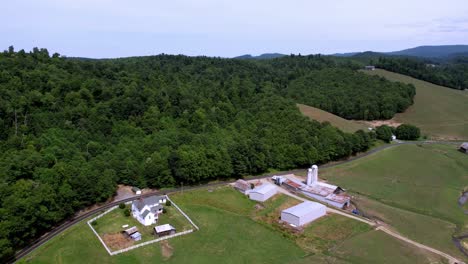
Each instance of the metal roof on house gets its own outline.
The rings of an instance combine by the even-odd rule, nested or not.
[[[148,206],[154,205],[159,203],[159,201],[165,199],[165,197],[163,196],[152,196],[144,198],[143,198],[133,201],[133,202],[140,211],[145,205],[150,205]]]
[[[146,211],[145,209],[141,215],[143,219],[150,213],[150,211],[146,209]]]
[[[468,142],[465,142],[461,144],[460,147],[461,148],[466,149],[464,150],[468,150]]]
[[[282,211],[283,213],[287,213],[298,217],[301,217],[306,215],[312,211],[326,207],[325,205],[318,203],[309,201],[305,201],[305,202],[289,208]]]
[[[271,191],[276,190],[276,186],[275,186],[271,184],[264,184],[260,186],[253,189],[250,193],[254,193],[265,194]]]
[[[168,224],[163,224],[165,225],[155,226],[154,228],[157,234],[158,233],[159,233],[172,230],[177,230],[172,225]]]

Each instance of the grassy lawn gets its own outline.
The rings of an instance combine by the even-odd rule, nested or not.
[[[151,262],[178,263],[306,263],[312,260],[316,263],[329,263],[329,259],[335,261],[330,263],[346,263],[346,261],[338,262],[343,259],[341,251],[335,250],[350,240],[356,240],[360,243],[365,244],[359,238],[366,234],[374,232],[365,224],[337,215],[330,215],[321,218],[304,228],[303,232],[291,236],[281,229],[270,224],[278,218],[278,212],[299,202],[287,196],[277,195],[271,200],[263,204],[262,208],[256,207],[256,203],[229,187],[220,187],[213,189],[205,189],[175,194],[170,197],[192,218],[201,230],[188,235],[168,240],[167,244],[157,243],[111,257],[106,252],[84,221],[50,241],[27,257],[28,263],[147,263]],[[361,256],[365,263],[385,263],[384,259],[391,259],[394,253],[400,251],[400,246],[395,244],[389,237],[383,235],[386,239],[379,240],[366,247],[360,247],[358,251],[368,251],[370,256]],[[408,254],[407,258],[412,259],[414,263],[422,263],[420,254]],[[431,254],[423,252],[427,258],[434,258]],[[380,252],[374,253],[374,248],[379,248]],[[407,246],[407,250],[411,251],[413,247]]]
[[[368,198],[357,200],[363,211],[375,216],[390,224],[403,234],[415,240],[435,247],[448,253],[460,255],[451,242],[451,235],[455,232],[467,231],[468,218],[463,212],[457,201],[461,191],[468,181],[468,156],[457,151],[455,146],[447,145],[406,145],[388,149],[360,160],[321,171],[320,176],[342,186],[350,191]]]
[[[456,90],[436,85],[407,76],[378,69],[374,71],[363,71],[368,74],[373,74],[385,77],[388,80],[415,84],[416,90],[415,103],[403,113],[395,115],[394,121],[401,123],[410,123],[416,125],[421,128],[423,133],[435,138],[450,139],[468,139],[468,92]]]
[[[347,260],[351,263],[386,263],[390,264],[397,263],[401,264],[406,263],[410,264],[417,263],[447,263],[446,261],[435,255],[428,255],[426,251],[418,248],[408,246],[408,244],[395,238],[391,237],[380,231],[371,231],[353,237],[338,246],[334,250],[334,255],[343,260]],[[382,247],[382,243],[387,246]]]
[[[136,226],[142,235],[142,239],[139,241],[135,241],[128,239],[125,245],[118,246],[107,243],[111,250],[117,250],[136,244],[155,239],[157,238],[154,233],[154,226],[166,224],[170,224],[176,228],[177,232],[181,232],[186,230],[193,229],[192,225],[188,221],[174,206],[165,206],[166,213],[159,215],[159,219],[157,224],[149,226],[145,226],[143,225],[131,216],[124,216],[124,210],[119,208],[113,210],[96,221],[97,225],[93,226],[100,236],[106,241],[106,235],[119,234],[122,238],[124,234],[120,234],[123,229],[122,225],[129,225],[129,227]],[[126,206],[130,209],[130,204]]]
[[[364,124],[351,120],[347,120],[333,114],[314,107],[309,106],[301,104],[297,104],[298,107],[302,114],[314,120],[321,122],[328,122],[332,125],[346,132],[352,133],[360,129],[367,131],[368,126]]]

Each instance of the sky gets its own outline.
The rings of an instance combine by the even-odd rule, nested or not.
[[[360,51],[394,51],[424,45],[468,44],[468,1],[464,0],[325,0],[282,0],[195,0],[53,0],[7,0],[0,4],[0,51],[13,44],[15,50],[24,49],[28,51],[35,47],[44,48],[71,57],[105,58],[165,54],[205,55],[210,56],[231,57],[246,54],[258,54],[275,52],[287,54],[325,54]]]

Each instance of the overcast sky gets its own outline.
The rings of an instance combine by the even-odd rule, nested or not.
[[[147,55],[160,53],[230,57],[245,54],[258,54],[270,52],[311,54],[359,51],[393,51],[420,45],[468,44],[468,0],[389,0],[385,1],[373,0],[279,0],[192,0],[47,0],[12,0],[1,3],[0,28],[0,50],[12,45],[17,49],[29,50],[33,47],[47,48],[51,52],[58,52],[63,55],[99,58]]]

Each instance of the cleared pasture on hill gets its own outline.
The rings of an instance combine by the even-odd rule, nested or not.
[[[153,244],[111,257],[105,251],[87,225],[83,222],[73,227],[44,245],[25,258],[30,263],[147,263],[152,262],[177,263],[305,263],[312,260],[317,263],[347,263],[346,258],[350,256],[365,261],[375,263],[383,263],[394,256],[395,252],[400,252],[413,263],[420,263],[422,259],[436,261],[433,263],[442,263],[439,258],[428,252],[421,253],[410,245],[402,246],[394,243],[393,238],[384,234],[368,248],[360,245],[366,243],[358,238],[369,239],[362,234],[373,233],[367,225],[338,215],[331,215],[321,218],[305,228],[304,233],[292,236],[268,222],[284,207],[298,202],[284,195],[278,195],[263,205],[263,208],[255,208],[256,203],[229,187],[223,187],[210,190],[206,189],[175,194],[171,198],[201,227],[200,231],[184,236],[168,240],[168,245],[161,247],[160,243]],[[351,252],[335,251],[336,247],[344,251],[343,244],[350,244]],[[347,240],[358,241],[359,249],[351,245]],[[367,255],[361,256],[359,251],[367,251]],[[328,256],[321,253],[326,251]],[[416,252],[412,254],[405,251]]]
[[[468,92],[448,88],[426,82],[407,76],[379,69],[372,71],[364,71],[365,73],[384,77],[388,80],[414,84],[416,88],[416,93],[414,105],[409,107],[404,113],[396,114],[393,120],[398,123],[410,123],[422,128],[422,133],[434,138],[443,139],[468,139]]]
[[[444,251],[461,256],[452,244],[451,237],[452,232],[459,232],[466,228],[468,218],[463,212],[457,201],[461,191],[468,181],[468,156],[457,151],[454,145],[404,145],[388,149],[381,152],[347,164],[324,170],[320,173],[320,177],[342,186],[352,192],[357,193],[387,205],[383,207],[369,201],[362,204],[364,210],[370,210],[372,214],[394,226],[401,233],[419,242],[427,244]],[[399,208],[400,210],[391,207]]]
[[[351,133],[361,129],[366,131],[368,126],[358,122],[351,120],[347,120],[333,114],[317,108],[301,104],[297,104],[298,107],[302,114],[310,118],[311,119],[316,120],[320,122],[328,122],[332,125],[346,132],[350,132]]]

